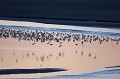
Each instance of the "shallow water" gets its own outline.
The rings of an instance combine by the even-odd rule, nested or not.
[[[0,28],[4,28],[15,29],[30,30],[45,31],[50,32],[54,32],[67,33],[71,33],[86,34],[91,34],[98,35],[113,36],[120,37],[120,30],[118,29],[113,29],[105,28],[101,28],[87,27],[89,28],[76,26],[74,27],[68,26],[67,25],[65,29],[61,27],[62,28],[56,27],[58,28],[54,27],[56,28],[52,27],[53,28],[47,28],[43,26],[39,27],[34,26],[36,27],[32,26],[34,27],[24,26],[14,26],[0,25]],[[74,28],[78,28],[79,29],[74,29]]]
[[[120,79],[120,68],[115,69],[105,70],[104,70],[96,72],[89,73],[77,75],[61,75],[53,76],[49,76],[45,77],[44,75],[44,77],[34,78],[29,78],[32,79]],[[13,79],[29,79],[27,78],[10,78]]]

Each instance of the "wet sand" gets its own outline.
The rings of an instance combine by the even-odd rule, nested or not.
[[[27,74],[23,74],[15,75],[17,74],[7,75],[0,75],[0,78],[17,78],[15,77],[21,78],[25,77],[27,78],[48,76],[57,75],[67,75],[80,74],[95,71],[103,69],[106,67],[113,66],[119,66],[120,64],[120,38],[116,37],[106,36],[100,35],[102,36],[93,35],[77,34],[79,35],[74,34],[60,33],[54,33],[40,32],[41,35],[46,39],[41,39],[42,38],[41,36],[39,40],[35,38],[38,36],[39,38],[39,33],[39,32],[31,31],[24,30],[21,37],[21,30],[17,30],[2,29],[2,32],[0,28],[0,69],[21,69],[46,68],[62,68],[67,69],[67,71],[51,73],[47,73]],[[51,35],[55,37],[53,38],[51,39],[53,40],[47,39],[47,41],[45,35]],[[20,25],[18,24],[13,22],[13,24],[15,24]],[[1,22],[3,23],[3,25],[7,23]],[[30,36],[35,33],[32,37]],[[28,24],[23,24],[24,26]],[[45,27],[47,27],[46,24]],[[28,26],[30,25],[29,23]]]
[[[120,55],[120,44],[118,45],[117,46],[115,42],[104,42],[101,44],[100,45],[98,41],[90,43],[84,43],[84,45],[81,44],[81,42],[71,42],[73,41],[68,42],[66,41],[62,42],[62,47],[59,48],[59,44],[56,42],[52,41],[50,42],[54,45],[51,46],[47,44],[48,42],[41,43],[40,41],[38,42],[34,45],[31,45],[34,43],[31,41],[27,41],[21,40],[23,41],[18,41],[17,39],[9,38],[8,39],[0,38],[0,68],[3,69],[7,69],[12,68],[10,69],[19,68],[62,68],[69,69],[69,70],[64,72],[60,72],[48,74],[31,74],[29,77],[37,77],[45,75],[52,75],[73,74],[77,74],[89,72],[98,70],[102,69],[107,66],[120,65],[119,57]],[[21,77],[21,75],[2,75],[2,76],[0,75],[1,78],[6,77]],[[24,77],[28,77],[28,76],[29,75],[22,75]]]

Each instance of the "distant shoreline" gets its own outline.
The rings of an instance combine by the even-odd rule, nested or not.
[[[116,33],[120,33],[120,29],[115,28],[117,29],[112,28],[114,29],[108,28],[103,28],[101,27],[102,28],[95,27],[91,27],[93,26],[89,27],[84,26],[80,25],[82,26],[78,25],[80,26],[66,25],[52,24],[48,24],[44,23],[40,22],[42,23],[33,22],[25,21],[18,21],[4,20],[0,20],[0,25],[11,26],[19,26],[32,27],[41,27],[53,29],[63,29],[76,30],[92,31],[97,32],[109,32]]]
[[[68,25],[80,26],[91,27],[95,27],[104,28],[102,27],[107,28],[113,28],[120,29],[119,25],[120,27],[120,22],[118,21],[108,21],[94,20],[90,20],[76,19],[71,19],[57,18],[51,18],[39,17],[41,18],[37,17],[0,17],[0,20],[4,20],[17,21],[23,21],[34,22],[38,23],[53,24]]]

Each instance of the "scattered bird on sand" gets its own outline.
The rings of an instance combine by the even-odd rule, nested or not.
[[[100,41],[100,44],[102,44],[102,41]]]
[[[1,58],[1,62],[3,62],[3,58]]]
[[[18,59],[16,59],[16,64],[18,61]]]
[[[32,55],[34,58],[35,55],[32,51]]]
[[[49,56],[47,56],[47,59],[49,59]]]
[[[49,44],[51,42],[46,43]]]
[[[32,45],[36,44],[37,43],[32,43]]]
[[[59,44],[62,44],[62,42],[59,42]]]
[[[96,57],[95,55],[94,59],[98,58]]]
[[[52,46],[54,44],[49,44]]]
[[[74,44],[77,46],[79,44]]]
[[[89,57],[91,57],[91,53],[90,52]]]
[[[44,56],[42,56],[41,59],[42,62],[44,62]]]
[[[28,57],[31,55],[28,53],[25,55]]]
[[[61,46],[63,45],[59,45],[59,49]]]
[[[83,46],[83,41],[81,42],[82,44]]]
[[[61,55],[61,51],[59,54],[60,58],[62,54]]]
[[[75,53],[77,54],[78,52],[76,49]]]
[[[81,56],[83,56],[83,52],[82,50]]]

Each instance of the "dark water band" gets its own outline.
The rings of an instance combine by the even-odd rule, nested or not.
[[[26,74],[39,73],[50,73],[54,72],[67,71],[66,69],[60,68],[43,68],[39,69],[0,69],[0,75],[4,75],[15,74]]]

